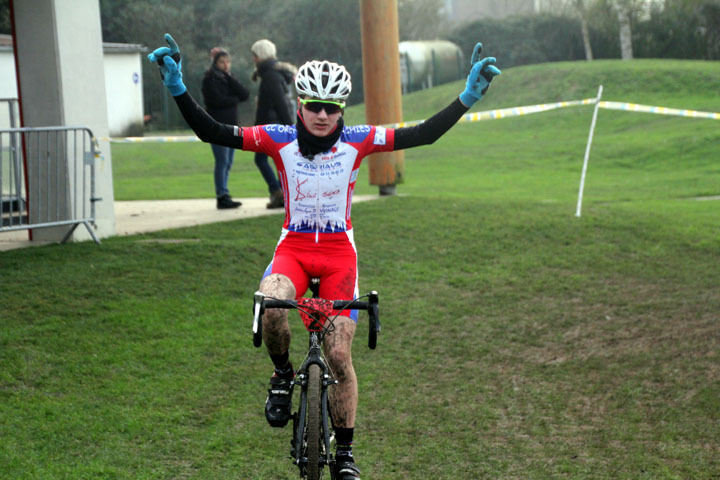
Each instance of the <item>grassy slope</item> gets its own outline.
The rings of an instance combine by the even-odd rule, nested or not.
[[[720,112],[718,62],[646,61],[640,60],[632,62],[608,61],[550,64],[510,69],[496,79],[490,94],[473,109],[482,110],[594,97],[599,83],[604,85],[604,99]],[[117,200],[182,198],[210,198],[214,195],[212,180],[213,159],[209,146],[201,143],[162,144],[112,144],[115,196]],[[467,142],[440,140],[439,145],[452,145],[463,151],[478,148],[478,137],[486,144],[487,137],[494,139],[492,152],[484,148],[483,155],[494,152],[500,159],[525,153],[519,149],[523,143],[534,150],[529,154],[535,157],[542,150],[551,155],[558,154],[576,168],[576,159],[583,154],[593,107],[583,107],[529,117],[459,126],[453,129]],[[615,140],[606,136],[628,130],[639,121],[640,128],[646,128],[646,115],[602,110],[600,116],[595,148],[603,148],[603,139],[608,138],[610,144],[628,145],[633,150],[648,143],[631,131]],[[404,119],[409,120],[426,118],[444,106],[462,90],[463,82],[456,82],[427,91],[413,93],[404,97]],[[230,180],[231,192],[237,196],[265,196],[267,191],[249,153],[237,152]],[[678,128],[692,132],[694,123],[683,119],[655,117],[651,121],[663,124],[671,132]],[[364,123],[364,110],[359,106],[348,109],[346,120],[348,124]],[[407,153],[410,160],[429,154],[435,150],[421,149]],[[526,130],[536,136],[533,142],[518,142]],[[371,193],[376,190],[359,181],[359,193]],[[714,131],[705,127],[708,121],[695,121],[703,125],[701,132]],[[359,178],[368,178],[365,165]],[[622,155],[622,147],[615,146],[619,151],[610,153]],[[420,188],[427,187],[412,180],[412,184]],[[602,151],[594,150],[594,156],[602,156]],[[408,165],[407,174],[412,176],[412,166]],[[707,139],[699,139],[705,145]]]
[[[713,478],[718,468],[720,269],[720,232],[717,201],[696,201],[696,195],[720,195],[717,122],[601,110],[591,160],[582,219],[574,218],[577,185],[592,109],[585,107],[505,120],[458,125],[434,146],[407,151],[406,183],[398,188],[406,195],[355,206],[354,222],[360,257],[361,290],[379,289],[384,328],[375,353],[365,348],[366,326],[361,322],[354,351],[361,392],[356,451],[367,478],[451,479],[500,478]],[[4,478],[294,478],[287,455],[289,432],[267,429],[262,413],[268,370],[266,354],[251,347],[248,302],[278,237],[278,216],[103,241],[0,253],[2,324],[0,331],[0,461]],[[597,62],[520,68],[507,70],[478,108],[486,109],[593,96],[601,74],[606,99],[719,111],[717,63],[681,62]],[[460,90],[459,83],[413,94],[405,101],[406,118],[425,118]],[[164,189],[180,184],[157,150],[143,161],[150,172],[164,173]],[[298,360],[305,341],[297,321],[292,356]],[[543,87],[548,72],[562,72],[561,80]]]

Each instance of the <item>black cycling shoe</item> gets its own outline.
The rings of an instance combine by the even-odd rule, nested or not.
[[[291,418],[292,398],[292,388],[293,390],[292,378],[283,378],[274,374],[270,380],[270,388],[268,391],[268,396],[265,403],[265,415],[268,422],[271,426],[281,428],[285,426]]]
[[[334,478],[337,480],[360,480],[360,471],[353,461],[352,457],[342,457],[336,458],[335,465],[335,474]]]

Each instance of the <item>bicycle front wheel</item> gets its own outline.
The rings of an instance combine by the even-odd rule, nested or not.
[[[320,479],[322,474],[321,459],[321,442],[323,442],[322,428],[321,409],[322,376],[320,367],[314,364],[309,367],[308,379],[307,412],[307,433],[306,442],[307,450],[306,454],[307,462],[307,480],[316,480]]]

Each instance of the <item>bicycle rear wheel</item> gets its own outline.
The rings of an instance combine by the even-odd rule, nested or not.
[[[306,442],[307,450],[306,454],[307,462],[307,480],[316,480],[320,479],[322,475],[321,456],[321,444],[324,438],[322,430],[321,407],[322,377],[321,370],[318,365],[313,364],[309,367],[308,382],[307,411],[307,433]]]

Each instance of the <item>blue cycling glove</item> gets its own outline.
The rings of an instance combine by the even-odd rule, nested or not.
[[[170,34],[165,34],[165,39],[170,47],[160,47],[148,55],[148,59],[152,62],[157,62],[159,66],[161,75],[163,82],[173,96],[178,96],[184,93],[187,89],[182,81],[182,75],[181,68],[182,62],[177,44]]]
[[[493,65],[497,60],[493,57],[488,57],[479,59],[482,48],[482,43],[477,43],[474,49],[471,59],[471,70],[466,83],[466,88],[459,96],[460,101],[469,109],[475,103],[480,100],[487,91],[492,80],[496,76],[501,74],[501,71]]]

